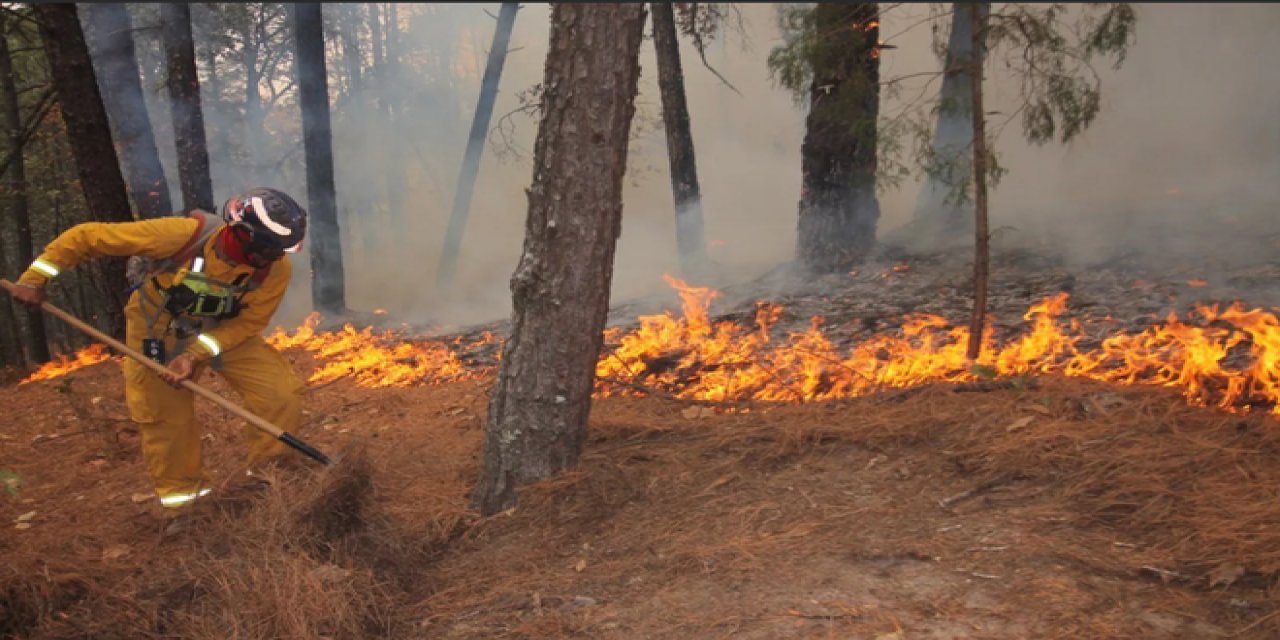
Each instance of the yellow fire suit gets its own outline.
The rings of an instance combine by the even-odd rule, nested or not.
[[[292,268],[287,255],[274,263],[260,285],[244,294],[240,313],[213,326],[189,341],[184,350],[197,358],[196,377],[214,356],[220,357],[220,373],[241,396],[250,410],[284,430],[295,433],[301,416],[301,394],[305,386],[286,360],[261,337],[286,292]],[[201,460],[201,436],[195,421],[192,392],[171,387],[146,366],[127,358],[123,363],[126,400],[132,418],[140,427],[144,460],[163,506],[180,506],[209,491],[210,481]],[[20,283],[41,286],[62,271],[93,258],[105,256],[142,256],[163,260],[182,250],[196,231],[198,222],[190,218],[170,217],[133,222],[80,224],[69,229],[53,240],[20,278]],[[143,338],[163,338],[169,359],[178,355],[176,337],[165,334],[171,317],[162,307],[163,298],[151,276],[130,297],[126,309],[126,344],[141,351]],[[231,264],[217,247],[221,233],[215,233],[196,254],[204,259],[203,274],[228,283],[243,274],[246,279],[252,277],[252,266]],[[248,425],[244,427],[250,467],[284,453],[285,446],[268,434]],[[170,286],[176,274],[162,272],[153,276],[162,288]]]

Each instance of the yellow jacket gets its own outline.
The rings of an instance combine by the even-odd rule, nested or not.
[[[141,256],[158,259],[169,258],[182,249],[196,231],[199,222],[187,217],[167,217],[133,222],[111,223],[83,223],[68,229],[48,244],[43,252],[21,276],[18,282],[34,286],[42,286],[62,271],[94,258],[109,256]],[[234,348],[248,338],[264,331],[286,293],[292,269],[289,257],[285,256],[272,265],[269,273],[260,286],[246,293],[242,298],[243,308],[237,316],[224,320],[202,333],[185,350],[202,361]],[[163,297],[149,277],[141,288],[132,294],[125,310],[129,326],[129,342],[136,342],[147,333],[147,316],[143,313],[140,296],[147,296],[149,309],[160,309]],[[248,279],[255,269],[248,265],[234,265],[221,256],[216,244],[221,234],[213,234],[199,254],[205,261],[203,273],[215,279],[230,283],[243,273]],[[170,320],[170,315],[160,310],[152,328],[157,338],[162,335]],[[162,288],[172,284],[175,273],[160,273],[155,276]]]

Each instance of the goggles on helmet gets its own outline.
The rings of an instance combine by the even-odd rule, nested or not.
[[[242,229],[246,236],[242,236],[247,250],[270,259],[277,259],[284,253],[296,253],[301,250],[304,240],[299,240],[296,244],[286,247],[280,246],[284,239],[279,235],[264,227],[262,222],[252,223],[245,215],[245,203],[242,197],[233,197],[224,205],[224,218],[230,222],[233,228]],[[281,229],[287,233],[288,229]]]

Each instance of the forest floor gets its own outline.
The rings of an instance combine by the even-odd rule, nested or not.
[[[515,510],[482,519],[467,507],[467,492],[477,477],[491,376],[447,384],[367,390],[345,380],[310,389],[301,437],[343,459],[333,467],[284,470],[269,492],[244,489],[240,424],[219,408],[198,402],[208,466],[219,486],[186,513],[188,527],[173,531],[156,506],[124,403],[118,364],[107,361],[52,380],[0,388],[5,417],[0,436],[0,528],[0,638],[865,638],[876,640],[967,638],[1273,638],[1280,635],[1280,429],[1267,411],[1244,414],[1190,406],[1177,391],[1046,376],[1022,385],[931,385],[866,397],[795,405],[752,404],[747,411],[718,412],[670,398],[603,397],[594,403],[584,457],[575,471],[523,489]],[[1052,292],[1038,283],[1062,280],[1054,275],[994,285],[998,313],[1003,291],[1023,291],[1029,300]],[[317,365],[311,354],[295,349],[286,353],[304,376]],[[1069,278],[1082,296],[1102,275],[1077,274]],[[939,272],[898,275],[936,284]],[[230,391],[212,375],[202,380],[224,394]],[[834,293],[811,304],[840,305]]]

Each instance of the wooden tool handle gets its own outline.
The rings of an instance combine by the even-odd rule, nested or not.
[[[116,350],[147,366],[158,374],[163,374],[169,372],[166,367],[87,323],[46,301],[41,306],[42,310],[57,317],[90,336],[109,345]],[[278,438],[283,434],[283,430],[214,392],[197,384],[190,380],[184,380],[181,384],[185,388],[231,412],[256,427]],[[11,293],[16,286],[8,280],[0,279],[0,287]]]

